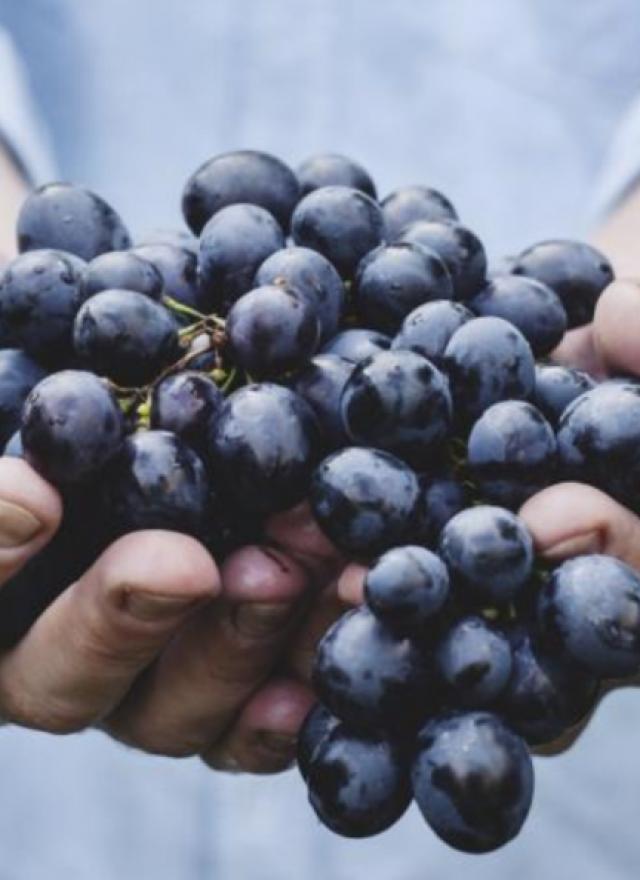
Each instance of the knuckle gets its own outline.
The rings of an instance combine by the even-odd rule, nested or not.
[[[92,720],[87,714],[83,706],[70,700],[58,699],[51,695],[39,696],[32,693],[27,687],[5,689],[2,695],[2,713],[4,719],[15,725],[53,734],[67,734],[77,732],[85,728]]]

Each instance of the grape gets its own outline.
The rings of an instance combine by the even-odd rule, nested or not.
[[[428,187],[416,185],[403,187],[392,192],[382,201],[381,205],[384,218],[387,241],[395,241],[409,225],[419,220],[436,221],[457,220],[457,213],[450,201],[441,193]]]
[[[472,615],[462,618],[452,625],[438,645],[435,656],[438,673],[446,686],[449,698],[456,706],[471,708],[489,708],[506,688],[512,672],[512,654],[509,642],[501,632],[488,624],[482,617]]]
[[[596,303],[603,290],[614,278],[612,267],[604,255],[592,246],[582,242],[563,240],[551,240],[539,243],[527,249],[520,254],[511,270],[515,274],[537,279],[552,288],[560,298],[566,311],[569,329],[589,323],[592,319]]]
[[[273,216],[263,208],[247,204],[235,204],[221,209],[208,222],[202,231],[200,239],[200,279],[204,305],[209,310],[227,311],[232,303],[252,288],[255,275],[260,265],[272,254],[285,246],[282,231]]]
[[[391,339],[387,336],[376,331],[360,328],[355,328],[341,331],[323,347],[322,353],[336,355],[341,357],[355,364],[365,360],[378,353],[389,349],[391,345]]]
[[[460,303],[444,300],[426,303],[413,310],[404,320],[392,343],[392,349],[407,349],[422,355],[437,365],[441,365],[447,345],[455,332],[474,317],[473,313]]]
[[[530,497],[552,482],[556,468],[556,438],[553,430],[540,411],[527,402],[509,400],[495,404],[487,409],[473,427],[469,436],[467,456],[469,469],[474,480],[479,486],[486,500],[516,510]]]
[[[197,255],[190,249],[167,243],[158,243],[137,246],[130,252],[144,259],[155,267],[162,278],[164,295],[193,308],[200,308],[202,299],[197,276]]]
[[[520,332],[512,325],[500,317],[475,318],[461,327],[452,336],[445,351],[444,365],[450,379],[456,414],[462,422],[475,421],[491,404],[508,399],[526,399],[532,394],[535,381],[535,366],[530,347]]]
[[[188,225],[195,234],[199,235],[210,218],[225,207],[242,203],[261,207],[273,215],[284,230],[288,229],[290,217],[299,196],[299,184],[293,172],[280,160],[266,153],[250,150],[242,150],[218,155],[208,160],[194,172],[185,185],[182,203],[183,213]]]
[[[453,293],[451,278],[444,264],[437,255],[418,245],[407,243],[399,243],[391,245],[383,245],[368,253],[359,263],[353,286],[353,295],[360,320],[365,326],[392,334],[397,332],[403,320],[411,311],[425,302],[451,298]]]
[[[0,319],[12,344],[48,364],[57,366],[69,364],[73,321],[84,299],[81,264],[62,252],[51,250],[38,250],[22,254],[9,263],[0,277]]]
[[[297,765],[302,776],[306,781],[314,754],[318,748],[326,739],[331,732],[340,722],[323,704],[318,702],[312,708],[307,715],[298,733],[297,742]]]
[[[406,540],[412,532],[419,489],[417,477],[411,469],[398,458],[380,450],[356,447],[349,447],[335,453],[324,460],[314,472],[310,488],[310,499],[313,512],[320,526],[337,547],[345,553],[358,557],[372,557]]]
[[[504,275],[492,279],[469,303],[471,309],[480,316],[492,316],[504,318],[517,327],[528,342],[535,356],[543,356],[550,353],[561,341],[567,328],[567,316],[561,300],[550,287],[534,279],[513,275]]]
[[[345,386],[354,368],[353,363],[337,355],[329,354],[320,354],[310,360],[306,366],[294,377],[291,388],[311,406],[323,431],[327,445],[332,448],[348,445],[348,439],[345,433],[340,410],[340,401]]]
[[[20,426],[22,409],[25,399],[34,386],[46,376],[45,370],[28,355],[20,350],[12,349],[0,350],[0,444],[6,446]],[[5,454],[16,454],[5,449]]]
[[[33,388],[26,400],[23,411],[21,435],[26,460],[56,486],[79,482],[98,472],[121,449],[124,433],[124,421],[116,399],[105,383],[93,374],[75,370],[65,370],[46,377]]]
[[[345,294],[344,283],[331,263],[319,253],[308,248],[292,246],[276,252],[266,259],[259,269],[255,277],[254,286],[258,287],[271,284],[282,283],[294,288],[316,308],[322,329],[322,340],[327,341],[337,332],[345,307]]]
[[[532,746],[550,743],[576,724],[594,707],[599,691],[599,683],[597,679],[554,655],[536,642],[529,631],[524,626],[517,626],[509,634],[512,650],[513,666],[508,686],[501,699],[500,710],[510,726]]]
[[[299,165],[296,172],[300,187],[301,196],[306,196],[309,192],[323,187],[335,185],[346,186],[361,191],[375,200],[377,196],[375,184],[369,174],[361,165],[345,156],[333,153],[325,153],[312,156]]]
[[[151,400],[150,421],[151,427],[173,432],[201,455],[206,455],[208,448],[209,425],[221,407],[224,399],[222,393],[214,381],[207,376],[192,370],[187,370],[168,376],[154,386]]]
[[[210,456],[219,483],[229,500],[241,510],[261,515],[293,506],[305,497],[312,471],[322,455],[320,430],[312,410],[303,399],[292,391],[269,383],[247,385],[229,396],[210,423]]]
[[[611,678],[635,675],[640,669],[640,579],[632,568],[619,560],[594,553],[566,561],[553,572],[540,592],[538,609],[540,625],[550,644],[594,675]]]
[[[384,235],[384,222],[379,206],[368,196],[358,190],[343,186],[329,186],[312,191],[299,202],[292,217],[292,233],[295,243],[318,251],[331,261],[343,278],[351,278],[363,256],[382,243]]]
[[[451,277],[456,300],[467,300],[474,296],[486,281],[487,261],[485,251],[481,241],[470,229],[453,220],[419,220],[405,227],[397,241],[410,242],[426,247],[437,254],[444,263]]]
[[[594,485],[636,510],[640,501],[640,387],[627,383],[621,384],[612,382],[601,384],[574,400],[564,412],[559,422],[557,436],[559,457],[565,477]]]
[[[177,360],[180,354],[178,342],[178,327],[171,313],[160,304],[142,294],[125,290],[108,290],[90,297],[80,309],[75,320],[73,338],[75,351],[83,365],[100,375],[107,376],[119,385],[132,387],[148,383],[165,367]]]
[[[444,563],[433,553],[419,546],[406,545],[388,551],[377,559],[366,575],[364,587],[367,605],[375,615],[392,629],[409,634],[418,632],[426,626],[442,608],[449,595],[449,576]]]
[[[234,361],[251,376],[257,379],[277,377],[300,367],[318,347],[321,330],[316,307],[293,288],[273,284],[257,288],[245,294],[236,301],[228,313],[226,327],[229,348]]]
[[[380,353],[371,359],[356,366],[343,391],[341,405],[343,423],[347,434],[355,444],[374,446],[392,452],[414,464],[426,463],[439,450],[449,434],[452,416],[450,395],[446,378],[428,361],[420,355],[409,351],[391,351]]]
[[[135,248],[142,247],[160,245],[170,245],[179,248],[183,248],[188,250],[197,256],[198,248],[198,238],[186,229],[156,228],[136,237]]]
[[[37,189],[28,195],[21,208],[17,222],[18,247],[21,253],[39,249],[55,249],[69,252],[87,261],[103,253],[127,249],[130,245],[129,234],[118,214],[100,197],[91,191],[67,183],[51,183]]]
[[[449,520],[468,506],[467,492],[463,484],[453,476],[444,473],[442,477],[422,476],[420,490],[416,512],[415,538],[428,546],[433,547],[437,545],[441,531]]]
[[[334,832],[349,838],[371,837],[387,829],[401,817],[408,807],[411,799],[408,768],[397,747],[385,740],[376,736],[359,737],[348,731],[343,725],[338,725],[319,745],[310,764],[308,777],[309,801],[321,821]]]
[[[122,289],[134,291],[144,294],[153,299],[160,299],[163,291],[163,279],[159,272],[153,264],[139,255],[131,251],[119,251],[100,255],[88,264],[84,277],[83,286],[84,296],[88,297],[105,290],[114,289]]]
[[[422,719],[436,697],[435,680],[426,654],[408,637],[395,634],[374,616],[368,608],[361,607],[346,613],[328,630],[318,645],[313,670],[313,685],[320,699],[336,716],[360,730],[392,729],[400,730]]]
[[[595,383],[587,373],[570,367],[548,365],[537,365],[533,402],[553,426],[557,425],[563,412],[572,401],[587,391],[595,387]]]
[[[483,853],[497,849],[516,836],[523,824],[531,806],[534,784],[532,761],[523,742],[494,715],[484,711],[446,715],[428,722],[419,733],[417,756],[413,765],[412,778],[414,797],[426,821],[438,836],[451,846],[464,852]]]
[[[120,452],[110,465],[106,483],[106,496],[108,508],[116,535],[140,529],[174,529],[204,539],[213,526],[212,511],[213,496],[204,465],[196,453],[178,436],[166,430],[150,430],[139,432],[127,438]]]
[[[440,538],[439,553],[465,596],[471,599],[501,603],[511,601],[526,584],[532,572],[533,560],[533,541],[523,522],[514,514],[507,510],[493,506],[481,505],[464,510],[451,519],[444,528]]]

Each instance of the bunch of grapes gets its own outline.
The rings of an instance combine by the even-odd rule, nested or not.
[[[442,194],[424,186],[406,186],[380,200],[367,170],[341,155],[317,155],[294,171],[264,152],[240,151],[215,157],[196,170],[184,187],[183,212],[190,231],[157,231],[134,244],[119,215],[97,195],[71,184],[50,184],[29,195],[18,221],[19,254],[0,277],[0,439],[6,455],[21,456],[62,491],[66,519],[52,544],[0,592],[0,637],[5,646],[18,640],[52,599],[115,537],[140,528],[168,528],[192,534],[220,557],[261,534],[266,517],[308,499],[319,526],[346,557],[366,564],[365,604],[338,619],[318,646],[313,679],[319,700],[299,735],[299,763],[313,809],[328,827],[352,838],[374,834],[394,824],[414,798],[429,825],[445,842],[464,851],[485,853],[517,835],[532,804],[533,770],[529,749],[553,742],[590,713],[604,681],[636,675],[640,668],[640,579],[629,567],[603,554],[578,557],[550,571],[535,556],[532,537],[514,511],[540,489],[567,477],[598,486],[634,510],[640,508],[640,385],[624,378],[596,384],[585,373],[543,363],[568,330],[590,322],[599,295],[614,276],[606,258],[587,244],[559,239],[535,244],[497,271],[489,271],[483,245]]]

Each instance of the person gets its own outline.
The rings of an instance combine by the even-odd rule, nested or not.
[[[203,7],[191,21],[180,4],[98,2],[84,9],[61,3],[58,17],[6,3],[0,12],[22,50],[66,172],[96,188],[142,225],[168,212],[169,193],[204,155],[239,141],[301,158],[327,141],[378,168],[384,185],[424,176],[459,200],[492,250],[517,248],[542,235],[582,233],[585,194],[639,80],[640,63],[628,52],[640,27],[631,4],[581,3],[579,16],[548,2],[521,8],[496,0],[479,9],[468,3],[409,4],[394,14],[368,3],[369,36],[356,45],[357,4],[313,6],[296,40],[284,40],[296,4],[277,3],[266,13],[250,2],[224,5],[215,21]],[[7,876],[18,878],[112,876],[283,878],[416,877],[470,866],[429,837],[415,812],[382,838],[353,846],[320,830],[304,804],[303,788],[286,775],[269,782],[207,774],[204,768],[271,773],[290,764],[297,729],[313,698],[306,682],[315,641],[340,609],[361,600],[361,570],[346,566],[302,507],[272,518],[266,531],[270,546],[244,548],[218,568],[197,543],[177,534],[147,532],[122,538],[52,605],[17,647],[0,658],[0,715],[11,723],[0,735],[0,763],[11,798],[0,804],[0,834]],[[637,774],[633,728],[640,719],[638,702],[620,694],[589,726],[585,739],[560,762],[538,763],[539,795],[530,824],[516,844],[471,866],[476,878],[569,871],[585,877],[635,877],[633,813]],[[551,487],[527,503],[522,512],[542,555],[555,560],[588,551],[609,552],[640,568],[640,520],[595,489],[574,484]],[[62,511],[57,493],[21,461],[0,458],[0,580],[5,583],[54,533]],[[571,333],[556,357],[597,374],[640,374],[640,288],[634,281],[615,281],[599,301],[593,325]],[[640,223],[640,195],[633,189],[639,162],[627,160],[637,115],[633,112],[612,157],[599,202],[609,210],[595,238],[623,276],[640,278],[634,235]],[[0,122],[9,145],[0,165],[7,230],[32,179],[43,180],[46,151],[21,151],[10,124]],[[171,64],[176,29],[203,66],[215,36],[225,86],[205,105],[196,64],[183,50]],[[96,731],[64,739],[45,736],[92,727],[138,750],[171,757],[200,755],[205,761],[173,762],[121,749]],[[366,74],[347,66],[347,50],[356,52]],[[562,76],[570,41],[574,77]],[[3,232],[0,249],[9,257],[14,242]],[[317,71],[331,52],[329,80]],[[595,47],[611,45],[611,54],[595,57]],[[256,86],[266,71],[270,87]],[[308,51],[314,63],[299,65]]]

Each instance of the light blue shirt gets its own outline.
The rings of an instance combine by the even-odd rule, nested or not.
[[[113,202],[136,232],[177,222],[181,184],[197,164],[218,151],[248,146],[270,150],[293,163],[326,148],[353,155],[371,170],[382,194],[403,183],[421,182],[441,188],[456,203],[462,218],[484,238],[494,259],[546,236],[586,234],[594,206],[608,204],[625,190],[640,164],[638,111],[613,138],[640,87],[640,11],[635,0],[405,0],[393,4],[370,0],[208,0],[28,0],[0,0],[0,16],[22,53],[62,176],[92,186]],[[640,805],[640,696],[629,690],[609,697],[575,748],[559,759],[536,761],[537,789],[532,815],[518,840],[496,854],[475,859],[454,853],[434,838],[414,809],[392,830],[371,841],[345,842],[321,828],[306,805],[304,789],[295,773],[260,779],[211,773],[195,760],[173,761],[130,752],[96,732],[60,739],[10,728],[0,730],[0,880],[409,880],[447,880],[464,874],[472,880],[531,880],[566,877],[594,880],[637,880],[640,849],[636,818]],[[38,177],[48,173],[45,148],[23,147],[26,159]]]

